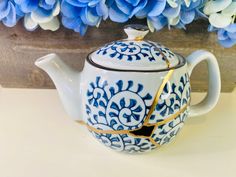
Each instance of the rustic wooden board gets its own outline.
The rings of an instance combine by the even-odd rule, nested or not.
[[[76,69],[81,70],[83,66],[84,60],[87,54],[102,45],[108,42],[126,37],[123,31],[123,26],[126,24],[118,24],[111,22],[103,22],[99,29],[93,28],[89,29],[88,33],[83,37],[73,31],[62,28],[56,32],[44,31],[39,29],[33,32],[28,32],[19,24],[13,28],[7,28],[0,24],[0,84],[4,87],[31,88],[54,88],[54,86],[50,79],[45,73],[34,66],[35,59],[49,53],[54,52],[58,53],[65,61],[67,63]],[[152,33],[146,37],[150,40],[158,41],[172,49],[172,50],[185,56],[198,49],[205,49],[211,51],[217,56],[221,71],[222,83],[222,91],[230,92],[234,89],[236,81],[236,47],[225,49],[218,44],[215,34],[207,32],[207,23],[202,20],[188,26],[187,31],[173,29],[170,31],[166,29],[159,32]],[[194,91],[205,91],[207,88],[207,75],[206,64],[202,63],[195,69],[191,78],[192,87]],[[137,21],[140,23],[145,23],[142,21]]]

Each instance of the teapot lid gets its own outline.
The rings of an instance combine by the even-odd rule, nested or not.
[[[181,57],[172,52],[170,49],[158,43],[142,39],[148,34],[149,30],[147,26],[139,25],[127,25],[124,29],[128,37],[127,39],[115,41],[107,44],[90,54],[88,58],[89,61],[99,67],[113,70],[132,71],[149,71],[168,70],[175,67],[182,66],[186,61]]]

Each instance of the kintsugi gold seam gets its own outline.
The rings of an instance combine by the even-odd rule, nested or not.
[[[76,121],[79,123],[86,126],[89,130],[97,133],[106,134],[127,134],[131,136],[141,138],[145,138],[149,139],[150,142],[156,146],[159,147],[160,145],[151,137],[154,132],[155,132],[156,128],[173,120],[186,110],[189,103],[187,103],[184,107],[174,114],[164,120],[163,121],[152,124],[148,123],[149,119],[150,121],[151,116],[154,111],[156,106],[158,103],[160,97],[167,82],[168,82],[174,71],[172,68],[167,74],[164,79],[155,96],[152,104],[147,116],[146,117],[144,123],[140,128],[133,130],[101,130],[91,126],[82,121]],[[141,135],[136,135],[131,132],[133,132],[141,129],[144,126],[155,126],[152,131],[151,135],[149,137]]]
[[[139,130],[140,130],[143,126],[137,129],[133,130],[101,130],[91,126],[87,124],[83,121],[76,121],[82,125],[88,126],[87,127],[88,129],[97,133],[108,134],[128,134],[133,136],[140,137],[148,138],[147,136],[137,135],[133,134],[132,132]],[[177,117],[187,109],[188,104],[186,104],[182,109],[171,116],[160,122],[155,123],[151,124],[147,124],[147,126],[155,126],[155,128],[154,129],[159,126],[167,123],[173,120]],[[153,131],[151,134],[153,134],[154,130]]]
[[[149,124],[148,123],[148,122],[151,116],[155,109],[155,107],[158,103],[159,98],[166,84],[169,80],[172,75],[174,70],[170,70],[165,77],[154,98],[153,102],[147,116],[146,117],[144,121],[143,127],[144,125],[149,126],[154,126]],[[117,134],[125,134],[129,133],[129,130],[116,130],[118,131],[112,130],[100,130],[95,128],[88,125],[82,121],[76,121],[79,123],[87,126],[88,128],[89,129],[95,132],[100,133]],[[142,127],[139,128],[134,130],[131,131],[135,131],[141,129]]]
[[[179,111],[167,118],[162,121],[155,123],[154,124],[148,123],[147,126],[154,126],[152,125],[159,126],[165,124],[171,121],[177,117],[186,110],[189,104],[188,102],[184,107],[179,110]]]
[[[156,47],[154,48],[157,49],[165,60],[166,64],[167,64],[167,68],[170,68],[170,62],[166,56],[164,54],[160,48]]]
[[[166,76],[165,77],[155,96],[154,99],[154,100],[148,113],[145,119],[144,124],[144,125],[147,124],[150,119],[153,112],[154,112],[155,108],[158,103],[160,95],[161,95],[166,84],[168,82],[174,71],[175,70],[170,70]]]
[[[149,137],[149,139],[148,137],[149,141],[157,147],[158,147],[162,146],[156,142],[153,138]]]
[[[176,118],[182,113],[186,110],[189,104],[188,102],[184,107],[174,114],[160,122],[155,123],[155,127],[154,127],[150,136],[152,136],[152,135],[155,131],[157,128],[158,127],[167,123],[170,122]],[[153,124],[148,124],[151,125]]]

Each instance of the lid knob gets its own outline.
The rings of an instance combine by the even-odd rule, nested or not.
[[[124,30],[128,37],[127,39],[130,40],[135,40],[140,41],[138,40],[143,40],[144,37],[148,34],[149,30],[147,26],[143,25],[136,24],[132,24],[130,25],[126,25],[124,28]]]

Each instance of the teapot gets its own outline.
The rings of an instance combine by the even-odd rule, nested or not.
[[[120,40],[109,43],[101,47],[87,56],[84,67],[81,73],[69,67],[54,53],[45,56],[36,60],[35,64],[49,74],[55,85],[67,113],[76,121],[86,126],[93,136],[103,144],[117,151],[121,151],[131,153],[137,153],[146,152],[159,147],[170,142],[177,135],[184,124],[187,117],[199,116],[208,112],[216,105],[219,98],[221,85],[220,73],[217,61],[213,54],[204,50],[198,50],[194,52],[186,58],[178,54],[173,52],[162,44],[144,39],[149,31],[145,25],[125,25],[124,30],[128,37],[127,39]],[[190,79],[191,74],[194,67],[203,60],[207,61],[209,74],[208,92],[205,98],[199,103],[195,105],[190,105],[191,94]]]

